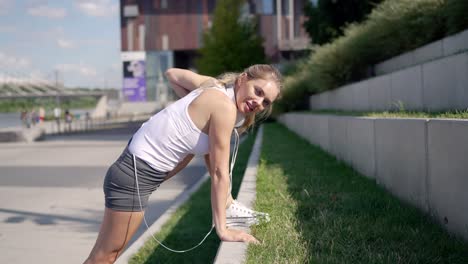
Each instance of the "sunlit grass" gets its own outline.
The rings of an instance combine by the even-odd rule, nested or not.
[[[253,228],[254,235],[263,240],[263,245],[258,246],[252,245],[248,248],[248,263],[390,263],[450,263],[457,264],[468,263],[468,243],[446,233],[440,226],[416,209],[399,201],[374,182],[356,172],[351,168],[277,124],[269,124],[265,126],[261,156],[261,163],[258,171],[256,209],[270,213],[271,219],[270,223]]]

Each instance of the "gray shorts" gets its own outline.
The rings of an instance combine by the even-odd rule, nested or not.
[[[109,168],[105,177],[103,188],[105,196],[105,207],[118,211],[141,211],[140,206],[134,172],[133,156],[126,148],[121,155]],[[136,164],[138,176],[138,181],[141,203],[143,210],[146,208],[150,194],[157,189],[167,175],[167,172],[161,172],[154,169],[141,159],[136,156]]]

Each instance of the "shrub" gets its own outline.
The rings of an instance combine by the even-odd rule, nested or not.
[[[315,51],[298,71],[286,79],[282,99],[279,103],[279,110],[288,111],[307,108],[302,102],[304,97],[308,97],[312,94],[336,88],[351,82],[361,80],[372,75],[371,66],[377,63],[426,44],[450,34],[460,31],[468,27],[467,12],[468,14],[468,0],[386,0],[373,9],[367,20],[362,23],[349,25],[345,30],[343,36],[330,43],[318,47]]]

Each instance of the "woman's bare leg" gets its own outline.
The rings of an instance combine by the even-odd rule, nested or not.
[[[234,199],[233,200],[232,194],[229,194],[228,198],[227,199],[226,208],[228,208],[230,206]]]
[[[114,263],[117,258],[122,252],[126,245],[138,228],[143,218],[143,212],[128,212],[116,211],[105,207],[105,211],[99,234],[95,244],[88,258],[84,263],[86,264],[105,263]]]

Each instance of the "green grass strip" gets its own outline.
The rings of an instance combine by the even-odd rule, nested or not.
[[[248,263],[376,263],[439,263],[464,264],[468,263],[468,244],[461,239],[450,235],[428,217],[413,207],[399,201],[371,180],[361,175],[348,166],[297,136],[281,125],[273,123],[265,125],[262,150],[257,182],[256,210],[270,212],[271,219],[270,223],[253,228],[254,235],[264,241],[262,246],[250,245],[248,249]]]
[[[423,112],[402,110],[394,111],[372,112],[363,112],[347,111],[325,110],[321,110],[307,111],[308,113],[319,114],[327,114],[343,116],[357,116],[364,117],[387,118],[436,118],[459,119],[468,119],[468,109],[466,110],[443,111],[439,112]]]
[[[178,250],[186,249],[197,244],[210,229],[212,221],[210,199],[210,180],[209,180],[201,186],[199,190],[194,193],[190,199],[175,212],[168,222],[164,224],[160,232],[154,235],[168,247]],[[220,241],[214,230],[213,232],[201,246],[194,250],[186,253],[174,253],[165,249],[155,242],[152,238],[148,240],[139,252],[132,257],[129,263],[133,264],[150,263],[213,263],[215,257],[219,246]],[[233,198],[237,196],[240,186],[255,139],[255,133],[251,133],[240,146],[235,167],[233,171],[233,186],[232,190]]]

